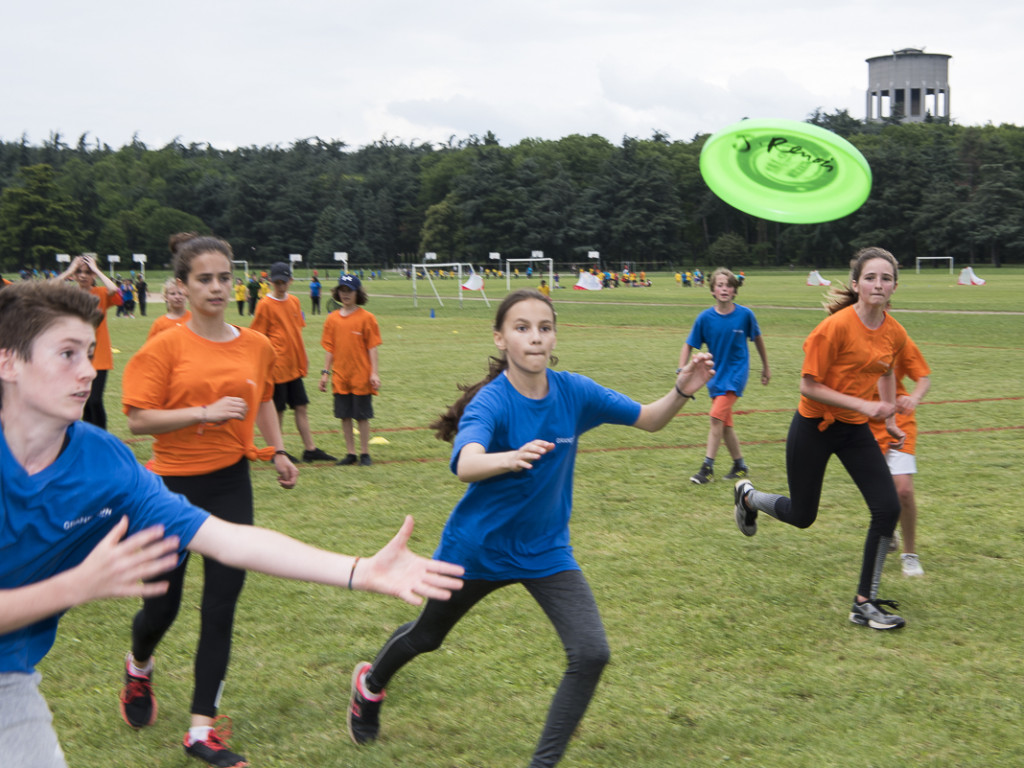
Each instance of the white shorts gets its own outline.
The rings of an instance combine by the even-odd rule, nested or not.
[[[892,449],[889,449],[885,456],[891,475],[908,475],[917,473],[916,459],[916,455]]]

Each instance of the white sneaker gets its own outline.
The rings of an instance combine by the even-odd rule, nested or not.
[[[903,575],[907,577],[919,577],[924,575],[924,571],[920,563],[917,555],[912,553],[903,553],[900,557]]]
[[[891,538],[888,550],[889,554],[895,553],[899,551],[901,547],[901,537],[899,529],[895,529]]]

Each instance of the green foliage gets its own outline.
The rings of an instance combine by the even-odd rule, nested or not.
[[[80,251],[86,234],[81,229],[79,205],[61,190],[56,182],[54,169],[49,164],[22,166],[15,176],[15,183],[0,192],[0,263],[5,271],[40,265],[54,266],[53,255],[58,252],[67,253]]]
[[[609,264],[628,260],[645,269],[691,267],[720,258],[710,250],[723,235],[734,234],[746,244],[735,266],[799,264],[818,268],[844,264],[857,246],[881,243],[908,262],[918,255],[951,255],[959,262],[1020,263],[1024,258],[1024,130],[1013,125],[968,127],[943,122],[905,123],[899,118],[867,125],[841,110],[831,115],[818,108],[807,120],[849,138],[867,157],[874,176],[872,194],[861,209],[843,219],[816,225],[784,225],[757,219],[728,206],[706,187],[698,169],[705,134],[678,141],[657,130],[648,138],[624,137],[618,147],[600,136],[571,135],[557,140],[528,139],[506,148],[490,133],[444,144],[404,143],[387,138],[358,149],[313,137],[282,146],[248,147],[227,151],[175,142],[154,150],[136,140],[117,150],[82,137],[73,147],[56,134],[40,148],[21,142],[0,143],[0,189],[24,187],[18,169],[48,163],[63,206],[70,198],[77,206],[77,226],[69,229],[54,209],[54,227],[78,237],[81,249],[105,253],[145,252],[155,263],[166,259],[167,236],[180,229],[214,232],[230,240],[238,256],[263,267],[297,252],[309,263],[330,264],[334,251],[347,251],[354,267],[373,268],[420,261],[423,251],[434,250],[456,260],[481,262],[490,251],[518,258],[540,249],[564,268],[596,249]],[[44,236],[34,252],[9,233],[2,258],[31,260],[30,266],[52,266],[52,237]],[[3,218],[6,230],[28,228]]]
[[[748,249],[745,240],[734,233],[725,233],[716,240],[708,250],[708,261],[711,266],[719,266],[730,267],[734,264],[745,264]]]

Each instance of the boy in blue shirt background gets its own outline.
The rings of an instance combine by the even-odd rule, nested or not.
[[[707,384],[712,403],[710,414],[710,425],[705,458],[699,470],[690,479],[692,483],[700,485],[711,483],[714,477],[714,461],[720,445],[724,442],[733,460],[732,470],[725,477],[730,480],[746,477],[749,469],[743,459],[739,441],[734,428],[732,409],[738,398],[742,396],[749,374],[749,355],[748,340],[754,343],[762,362],[761,384],[766,385],[770,382],[770,373],[764,341],[754,314],[749,308],[734,303],[741,282],[732,271],[725,268],[716,268],[707,282],[716,304],[699,314],[680,353],[680,371],[689,361],[692,353],[705,346],[714,358],[716,373]]]

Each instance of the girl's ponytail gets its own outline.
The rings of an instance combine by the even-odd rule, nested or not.
[[[501,374],[508,367],[507,360],[503,357],[490,356],[489,361],[489,371],[487,376],[475,384],[471,385],[458,384],[458,388],[463,394],[448,409],[429,425],[431,429],[435,430],[435,437],[440,440],[452,442],[458,430],[459,421],[466,407],[480,389]]]

